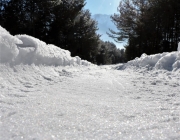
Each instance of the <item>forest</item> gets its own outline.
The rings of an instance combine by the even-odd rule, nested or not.
[[[180,0],[121,0],[118,9],[118,13],[111,16],[111,17],[119,32],[115,32],[111,30],[108,34],[118,42],[124,41],[128,41],[125,47],[125,54],[126,60],[131,60],[137,57],[139,57],[144,53],[149,54],[147,55],[153,54],[176,51],[177,49],[178,43],[180,40]]]
[[[124,61],[124,50],[118,49],[112,42],[104,41],[100,40],[100,35],[95,32],[98,30],[97,26],[97,22],[91,18],[91,14],[89,10],[83,8],[86,4],[85,0],[42,0],[0,0],[0,25],[8,30],[12,35],[19,34],[25,34],[30,35],[44,41],[49,44],[53,44],[63,49],[69,50],[72,56],[78,56],[83,59],[99,65],[108,64],[112,64],[119,63]]]
[[[102,41],[99,34],[96,33],[98,23],[92,18],[89,10],[84,8],[87,0],[14,0],[0,0],[0,25],[8,30],[12,34],[25,34],[30,35],[44,41],[49,44],[53,44],[63,49],[69,50],[72,56],[78,56],[83,59],[99,65],[122,63],[141,56],[144,52],[149,55],[158,53],[175,51],[180,38],[180,0],[120,0],[120,2],[117,6],[118,12],[111,16],[112,20],[118,29],[118,33],[110,29],[107,34],[116,41],[122,43],[120,42],[126,41],[127,43],[124,47],[124,49],[119,49],[112,42],[106,41]]]

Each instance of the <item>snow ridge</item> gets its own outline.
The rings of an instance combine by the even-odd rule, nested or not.
[[[127,63],[120,66],[116,67],[116,69],[124,69],[128,68],[137,69],[147,68],[149,70],[154,69],[158,70],[158,69],[170,71],[174,71],[179,70],[180,66],[180,51],[177,51],[173,52],[169,52],[171,53],[165,52],[161,54],[157,54],[151,55],[142,54],[140,58],[135,58],[135,59],[128,62]]]
[[[25,35],[19,35],[13,36],[9,34],[10,33],[0,26],[0,62],[3,63],[8,63],[12,65],[26,64],[30,65],[33,64],[38,65],[57,66],[78,65],[86,65],[84,66],[92,65],[91,63],[84,60],[80,60],[82,59],[77,56],[75,57],[71,57],[70,51],[64,50],[54,45],[50,44],[46,44],[45,42],[41,41],[38,39],[31,36]],[[165,52],[161,54],[148,55],[144,54],[139,58],[137,58],[124,64],[120,66],[116,67],[116,69],[136,68],[140,69],[146,67],[144,68],[151,69],[161,69],[170,71],[174,71],[179,70],[180,66],[180,42],[177,49],[177,51],[168,53],[169,52]]]
[[[38,39],[31,36],[25,35],[19,35],[13,36],[8,33],[5,29],[0,26],[0,62],[3,63],[8,63],[12,65],[24,64],[47,65],[61,66],[74,65],[83,65],[87,66],[92,64],[90,62],[83,60],[77,56],[75,57],[71,57],[70,51],[64,50],[54,45],[50,44],[46,44],[45,42],[41,41]]]

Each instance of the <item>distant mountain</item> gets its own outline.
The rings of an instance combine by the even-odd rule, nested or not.
[[[96,20],[98,22],[98,26],[99,30],[96,32],[101,35],[101,39],[104,41],[109,41],[114,43],[119,48],[123,48],[123,44],[122,43],[118,43],[116,42],[105,33],[108,32],[109,32],[109,28],[115,31],[117,31],[117,29],[113,22],[112,21],[110,17],[110,15],[102,14],[94,14],[96,15],[92,15],[92,18]]]

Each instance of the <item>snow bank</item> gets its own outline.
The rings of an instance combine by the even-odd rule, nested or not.
[[[5,29],[0,26],[0,62],[3,63],[8,63],[16,65],[21,63],[25,64],[48,65],[62,66],[71,65],[91,65],[91,63],[87,61],[83,60],[77,56],[75,57],[71,57],[71,55],[69,51],[65,50],[53,45],[48,45],[44,42],[38,39],[31,36],[25,35],[19,35],[13,36],[8,33]]]
[[[180,51],[175,51],[177,52],[166,53],[151,55],[141,54],[143,55],[139,58],[133,59],[135,60],[130,61],[125,64],[118,67],[116,68],[118,69],[135,68],[139,68],[156,69],[161,69],[165,70],[172,71],[176,70],[180,68]]]

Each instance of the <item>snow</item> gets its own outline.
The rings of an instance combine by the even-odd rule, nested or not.
[[[19,51],[16,46],[15,44],[17,43],[21,44],[22,43],[18,38],[14,37],[11,35],[4,29],[0,26],[0,52],[1,50],[0,55],[0,61],[3,62],[9,62],[15,59],[17,56],[19,52]]]
[[[177,50],[180,51],[180,43],[179,41]]]
[[[180,66],[180,51],[175,51],[177,52],[166,53],[150,55],[142,54],[143,55],[139,58],[137,58],[128,62],[125,64],[117,67],[117,69],[125,69],[129,68],[138,69],[136,68],[140,69],[145,68],[145,67],[149,69],[160,69],[164,70],[173,71],[179,70]]]
[[[68,139],[98,139],[102,140],[107,139],[120,140],[141,140],[148,139],[159,140],[180,139],[180,55],[179,51],[175,52],[151,55],[143,54],[141,57],[124,64],[101,66],[92,65],[88,62],[82,60],[78,57],[71,57],[68,51],[60,49],[53,45],[49,45],[35,38],[25,35],[11,36],[6,30],[1,27],[0,30],[0,119],[0,140],[17,140],[21,139],[30,140],[34,139],[38,140],[45,139],[51,140]]]
[[[74,57],[71,57],[70,52],[66,50],[64,50],[56,46],[50,44],[46,44],[46,43],[35,38],[27,35],[18,35],[14,36],[10,35],[7,31],[0,26],[0,51],[1,49],[0,56],[0,62],[4,63],[8,63],[12,65],[18,65],[22,63],[25,64],[48,65],[46,66],[52,65],[57,66],[76,65],[90,65],[92,64],[84,60],[81,60],[78,56]]]

